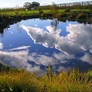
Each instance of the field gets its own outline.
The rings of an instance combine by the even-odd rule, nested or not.
[[[86,23],[92,23],[92,10],[90,8],[86,9],[75,9],[71,8],[73,9],[67,9],[69,8],[62,9],[58,8],[58,9],[54,7],[53,7],[49,9],[44,9],[30,10],[26,11],[25,9],[0,9],[0,32],[2,32],[3,28],[5,28],[11,24],[15,23],[24,19],[38,18],[45,19],[51,19],[56,18],[60,21],[65,21],[67,20],[72,21],[76,21]]]
[[[32,11],[28,10],[30,11],[22,10],[9,10],[5,9],[7,10],[0,10],[0,16],[6,16],[4,15],[9,16],[21,15],[20,16],[26,15],[39,14],[40,12],[41,11],[46,14],[47,13],[48,14],[49,13],[53,13],[52,10],[53,9],[46,10],[48,9],[42,10],[30,10]],[[72,13],[75,12],[83,12],[88,13],[86,12],[91,12],[91,10],[89,9],[71,9],[68,11]],[[57,9],[53,12],[62,13],[63,13],[67,11],[67,9]]]
[[[0,92],[91,92],[92,90],[92,71],[90,71],[86,73],[79,73],[79,71],[74,69],[73,70],[64,72],[62,70],[60,73],[56,74],[51,71],[50,67],[48,67],[48,69],[46,73],[44,75],[40,76],[39,76],[35,73],[31,73],[21,69],[13,69],[9,67],[3,66],[3,69],[1,65],[2,71],[0,73]]]

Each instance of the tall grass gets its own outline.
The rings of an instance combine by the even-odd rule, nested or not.
[[[30,73],[26,71],[22,71],[10,72],[6,73],[8,72],[1,72],[0,75],[0,92],[91,92],[92,90],[92,71],[90,71],[87,73],[80,73],[74,69],[69,72],[68,71],[64,72],[63,71],[58,74],[53,73],[49,67],[48,70],[45,74],[45,75],[39,77],[39,76],[34,73]]]

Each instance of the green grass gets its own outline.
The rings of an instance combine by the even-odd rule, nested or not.
[[[69,11],[74,12],[91,12],[91,10],[89,9],[72,9]]]
[[[61,12],[65,12],[66,9],[59,9],[56,11]]]
[[[9,26],[9,25],[22,20],[23,19],[35,18],[39,18],[44,19],[44,18],[46,19],[50,18],[48,19],[56,18],[60,21],[64,21],[68,20],[82,22],[92,23],[92,10],[90,9],[72,9],[66,8],[62,9],[58,8],[60,9],[54,8],[49,8],[48,10],[46,9],[42,9],[34,10],[26,11],[26,10],[22,8],[23,9],[0,9],[0,32],[4,32],[2,31],[5,27]]]
[[[36,14],[34,13],[38,14],[40,12],[37,10],[33,11],[19,11],[20,16],[22,14]]]
[[[7,11],[9,12],[0,12],[0,15],[12,15],[16,14],[12,11]]]
[[[20,16],[24,15],[28,14],[26,15],[33,14],[38,14],[40,12],[36,10],[34,11],[6,11],[8,12],[4,11],[0,12],[0,15],[10,15],[11,16],[12,15],[13,16],[17,14],[18,15],[22,15]]]
[[[29,11],[22,10],[16,11],[17,10],[8,11],[10,10],[4,11],[6,10],[2,11],[4,10],[0,11],[0,15],[10,15],[11,16],[12,15],[13,16],[17,14],[18,15],[22,15],[20,16],[25,15],[38,14],[39,14],[39,10],[35,10]],[[91,12],[90,9],[70,9],[70,12]],[[65,9],[56,9],[55,11],[58,13],[63,13],[67,10]],[[51,9],[47,10],[43,10],[42,9],[43,13],[47,14],[45,13],[49,14],[47,13],[53,13]]]
[[[56,9],[56,10],[59,14],[61,11],[61,13],[65,11],[65,9]],[[51,13],[53,11],[51,10],[43,10],[44,13]]]
[[[26,15],[33,14],[39,14],[39,10],[35,10],[33,11],[0,11],[0,15],[10,15],[14,16],[16,13],[17,12],[18,15],[24,15],[28,14]],[[42,10],[44,14],[45,13],[51,13],[53,11],[51,10]],[[58,9],[57,12],[60,12],[58,13],[63,12],[66,10],[64,9]]]
[[[0,72],[0,92],[91,92],[92,90],[92,71],[90,71],[86,73],[80,73],[74,69],[69,72],[67,71],[65,72],[63,71],[58,74],[53,73],[50,68],[51,67],[49,67],[47,72],[44,75],[40,76],[36,75],[38,74],[28,72],[24,70],[20,70],[20,71],[18,70],[14,71],[8,70],[8,72],[4,71],[6,70]],[[3,67],[5,67],[4,65]],[[7,71],[7,68],[6,69]]]
[[[43,10],[44,13],[48,13],[52,11],[51,10]]]

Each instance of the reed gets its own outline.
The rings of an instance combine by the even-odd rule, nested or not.
[[[49,68],[51,67],[49,67],[47,72],[44,75],[40,76],[39,76],[35,73],[31,73],[24,70],[16,71],[17,72],[9,70],[8,72],[4,71],[0,72],[0,92],[91,92],[92,90],[92,71],[88,71],[87,73],[80,73],[79,70],[72,69],[71,71],[67,71],[65,72],[63,71],[57,74],[53,73],[51,69]]]

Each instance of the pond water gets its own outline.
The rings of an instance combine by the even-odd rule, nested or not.
[[[28,71],[40,73],[44,73],[49,65],[51,66],[52,70],[56,72],[59,71],[64,70],[68,70],[74,67],[80,69],[80,71],[85,72],[92,69],[92,24],[81,24],[77,22],[68,21],[64,22],[57,21],[56,19],[50,20],[33,19],[30,19],[26,20],[22,20],[22,21],[12,25],[9,26],[11,27],[4,29],[4,30],[2,34],[0,34],[0,62],[6,65],[9,65],[16,68],[21,67],[27,69]]]

